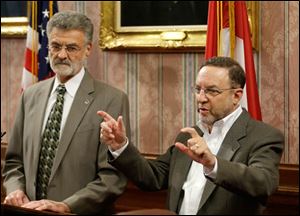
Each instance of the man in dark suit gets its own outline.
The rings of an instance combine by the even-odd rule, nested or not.
[[[279,182],[279,173],[278,168],[283,149],[284,138],[280,131],[262,122],[252,119],[249,114],[240,104],[245,83],[245,72],[237,62],[227,57],[215,57],[204,63],[199,71],[194,89],[197,102],[197,109],[200,119],[196,126],[183,128],[175,140],[175,144],[170,147],[165,154],[152,161],[144,159],[133,145],[125,137],[125,129],[121,116],[116,121],[108,113],[101,111],[97,113],[105,119],[101,124],[101,140],[109,146],[109,162],[121,171],[142,189],[155,191],[156,190],[168,189],[167,208],[180,214],[261,214],[268,198],[276,189]]]
[[[83,66],[91,51],[92,45],[93,25],[90,19],[83,14],[65,11],[55,14],[48,23],[47,32],[49,39],[49,52],[50,64],[56,75],[55,77],[38,83],[27,89],[23,92],[8,146],[3,173],[4,177],[4,185],[7,191],[4,203],[40,210],[48,210],[62,213],[91,214],[107,214],[112,213],[113,201],[124,191],[127,181],[123,174],[107,163],[107,146],[100,143],[100,124],[102,119],[97,116],[96,112],[100,108],[110,113],[115,117],[122,115],[125,119],[126,130],[130,133],[129,116],[129,107],[128,98],[124,92],[99,81],[94,80]],[[55,132],[51,132],[46,135],[46,128],[50,125],[48,117],[54,113],[52,108],[56,102],[58,97],[56,91],[57,86],[64,86],[65,90],[62,115],[60,122],[60,130],[54,153],[54,158],[42,156],[51,150]],[[43,148],[46,141],[50,146],[48,151]],[[50,172],[48,177],[44,171],[50,167]],[[53,165],[47,165],[50,160]]]

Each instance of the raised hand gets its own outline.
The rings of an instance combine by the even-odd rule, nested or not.
[[[103,143],[109,146],[114,151],[119,149],[125,145],[126,143],[126,132],[124,124],[122,118],[122,116],[119,116],[117,120],[116,120],[111,116],[107,113],[103,111],[98,111],[97,114],[103,118],[103,122],[101,123],[100,140]]]
[[[187,142],[187,146],[179,142],[176,142],[175,145],[179,150],[186,154],[195,161],[196,161],[202,164],[210,170],[212,170],[214,166],[216,159],[216,158],[212,153],[208,147],[204,139],[198,134],[194,128],[187,127],[182,129],[181,128],[181,132],[188,133],[192,136],[191,137]]]

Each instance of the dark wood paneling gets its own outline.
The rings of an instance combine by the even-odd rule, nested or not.
[[[299,165],[281,164],[279,169],[280,173],[280,179],[279,186],[277,190],[270,198],[268,202],[266,210],[265,209],[264,214],[269,215],[299,215]]]
[[[166,203],[167,191],[149,192],[140,190],[138,187],[136,187],[130,180],[127,185],[127,187],[125,191],[118,199],[115,204],[116,210],[116,212],[121,212],[137,210],[142,209],[166,209]]]

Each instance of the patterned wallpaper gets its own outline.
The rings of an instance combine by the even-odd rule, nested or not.
[[[76,10],[87,14],[94,21],[95,30],[92,54],[88,61],[88,69],[93,76],[123,90],[128,94],[130,102],[131,132],[133,141],[142,153],[149,154],[157,154],[162,153],[172,144],[177,134],[182,127],[195,124],[197,117],[194,98],[189,88],[194,82],[198,67],[204,60],[204,52],[184,53],[154,53],[148,52],[138,53],[122,51],[102,51],[98,46],[99,27],[101,22],[99,14],[100,3],[88,1],[83,2],[79,1],[68,2],[59,0],[59,10]],[[266,2],[260,2],[260,33],[259,50],[257,54],[257,73],[262,111],[263,121],[279,129],[284,133],[286,142],[282,163],[299,164],[299,48],[299,2]],[[12,39],[1,37],[1,131],[8,131],[3,140],[7,143],[20,94],[20,86],[25,45],[25,38]]]

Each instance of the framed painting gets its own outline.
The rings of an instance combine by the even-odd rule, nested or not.
[[[208,1],[101,1],[100,8],[100,16],[101,18],[99,47],[105,50],[123,50],[121,49],[140,51],[166,51],[170,50],[175,51],[190,51],[195,50],[200,51],[205,49],[206,39],[207,23]],[[257,49],[258,15],[258,2],[248,1],[247,6],[252,34],[253,47]]]
[[[27,32],[28,26],[28,18],[27,16],[28,12],[28,8],[27,1],[1,1],[1,37],[25,37]]]

